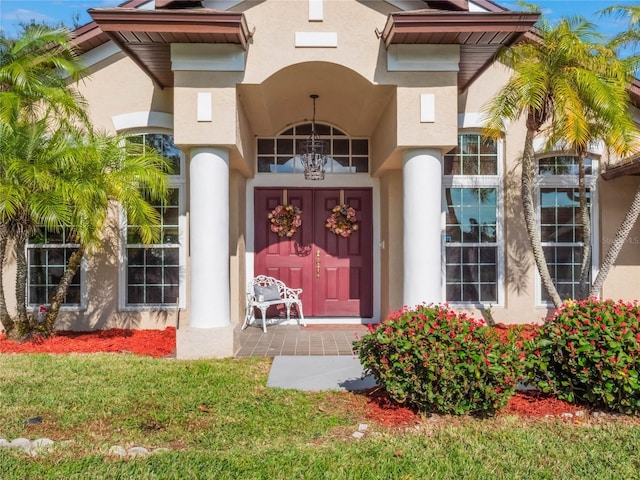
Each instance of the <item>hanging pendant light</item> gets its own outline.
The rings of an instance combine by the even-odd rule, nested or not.
[[[325,177],[325,167],[327,160],[326,154],[327,142],[319,138],[315,129],[316,103],[316,99],[320,97],[316,93],[309,96],[313,102],[313,114],[311,128],[311,134],[306,141],[300,142],[298,146],[298,150],[301,156],[304,169],[304,177],[308,180],[323,180]]]

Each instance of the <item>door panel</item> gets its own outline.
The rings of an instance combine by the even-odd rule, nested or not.
[[[312,316],[346,316],[371,317],[373,313],[372,202],[371,189],[342,189],[344,200],[356,209],[359,228],[349,239],[337,236],[325,227],[326,220],[334,206],[340,203],[341,189],[286,189],[288,202],[302,209],[302,225],[292,238],[281,238],[271,231],[267,216],[277,205],[283,203],[283,189],[256,188],[255,193],[255,274],[266,274],[280,279],[293,288],[303,288],[302,297],[305,315]]]

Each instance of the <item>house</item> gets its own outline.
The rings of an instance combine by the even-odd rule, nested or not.
[[[520,205],[518,157],[524,142],[524,123],[513,123],[498,142],[482,137],[482,108],[510,75],[493,57],[499,48],[522,39],[538,19],[538,14],[512,12],[488,0],[263,0],[207,0],[201,1],[131,0],[118,7],[90,9],[93,22],[77,29],[75,41],[91,74],[78,88],[90,104],[90,116],[98,129],[139,134],[140,141],[157,148],[175,163],[170,204],[163,212],[163,243],[145,247],[127,232],[127,220],[115,207],[103,251],[86,262],[76,279],[60,321],[63,328],[77,329],[118,327],[151,328],[178,325],[178,357],[232,356],[234,331],[244,319],[246,283],[257,274],[269,274],[301,289],[307,323],[377,323],[388,311],[425,302],[445,302],[478,316],[489,309],[497,322],[520,323],[540,321],[550,310],[531,256]],[[537,194],[541,234],[560,293],[570,297],[575,287],[581,241],[576,224],[576,159],[564,151],[539,156]],[[592,152],[588,177],[594,235],[593,274],[640,184],[638,163],[619,166],[603,152]],[[48,238],[29,245],[29,303],[47,304],[47,289],[55,281],[71,247],[63,238]],[[636,225],[601,293],[603,297],[637,299],[640,289],[640,228]],[[290,238],[273,233],[268,215],[280,204],[301,208],[301,226]],[[305,179],[302,156],[306,141],[324,141],[325,179]],[[355,209],[358,229],[349,236],[338,235],[326,226],[333,208],[345,204]],[[633,85],[633,97],[640,105],[640,87]]]

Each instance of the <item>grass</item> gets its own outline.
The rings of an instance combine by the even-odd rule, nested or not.
[[[351,435],[361,423],[367,423],[362,395],[337,392],[312,393],[265,388],[270,361],[262,359],[179,361],[116,354],[85,355],[0,355],[0,439],[51,437],[57,443],[53,449],[33,457],[19,451],[0,449],[0,479],[292,479],[510,479],[581,478],[600,479],[636,478],[640,463],[636,445],[640,445],[640,430],[635,419],[591,420],[576,424],[553,420],[525,420],[510,416],[486,420],[447,418],[405,429],[386,429],[371,423],[364,438],[356,441]],[[164,447],[170,451],[143,458],[123,459],[107,455],[110,445]],[[41,424],[25,425],[25,420],[39,415],[44,419]]]

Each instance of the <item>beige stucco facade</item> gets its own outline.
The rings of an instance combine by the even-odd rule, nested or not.
[[[310,2],[269,0],[261,2],[239,2],[230,10],[243,13],[252,35],[246,51],[236,45],[205,47],[199,44],[172,49],[173,87],[159,88],[140,67],[121,51],[91,64],[91,75],[78,86],[88,102],[90,114],[95,126],[108,131],[170,133],[183,152],[184,226],[183,248],[186,255],[184,275],[186,298],[181,298],[179,307],[129,309],[123,304],[123,242],[119,233],[120,213],[115,205],[105,236],[105,249],[89,258],[84,267],[84,303],[82,308],[62,312],[59,328],[79,330],[114,327],[155,328],[171,325],[186,329],[191,322],[192,292],[202,295],[203,285],[193,286],[190,273],[196,259],[192,257],[193,181],[210,181],[213,189],[219,179],[195,178],[191,164],[196,152],[212,150],[228,167],[228,195],[207,208],[228,210],[228,225],[222,225],[228,235],[228,274],[218,280],[227,286],[229,319],[209,325],[212,330],[234,328],[244,320],[245,288],[253,269],[253,189],[257,187],[331,187],[368,186],[374,191],[374,290],[374,317],[350,319],[354,322],[378,322],[385,314],[406,304],[406,282],[414,281],[405,275],[408,257],[404,218],[424,209],[430,212],[427,235],[443,239],[444,219],[442,176],[416,179],[425,189],[439,192],[437,205],[412,204],[404,185],[411,152],[424,150],[437,160],[457,145],[459,133],[481,133],[481,110],[510,75],[499,63],[488,67],[465,91],[459,88],[457,70],[450,67],[460,61],[457,45],[429,45],[413,59],[420,65],[389,71],[390,52],[376,33],[383,30],[389,14],[400,9],[385,1],[324,0],[321,21],[309,19]],[[535,267],[529,249],[519,198],[519,161],[525,133],[523,122],[511,124],[501,140],[499,219],[503,229],[499,250],[499,298],[490,308],[496,322],[515,323],[538,322],[548,314],[548,308],[540,305]],[[353,137],[369,138],[369,173],[328,174],[325,183],[305,181],[301,175],[257,173],[256,137],[274,137],[290,126],[310,121],[309,94],[319,94],[317,121],[337,127]],[[640,182],[639,177],[626,177],[597,183],[597,242],[595,270],[613,236]],[[636,225],[605,284],[603,296],[631,300],[640,296],[640,226]],[[445,301],[445,270],[442,261],[425,265],[424,276],[436,275],[441,290],[425,292],[424,301]],[[454,305],[481,317],[478,305]],[[211,304],[211,317],[219,315],[219,305]],[[187,59],[200,63],[197,71],[190,69]],[[219,352],[232,354],[233,345],[225,345]],[[314,46],[303,46],[306,36],[307,32]],[[333,319],[317,318],[316,323],[328,323]],[[13,278],[9,269],[4,276]],[[439,61],[428,61],[434,55]]]

